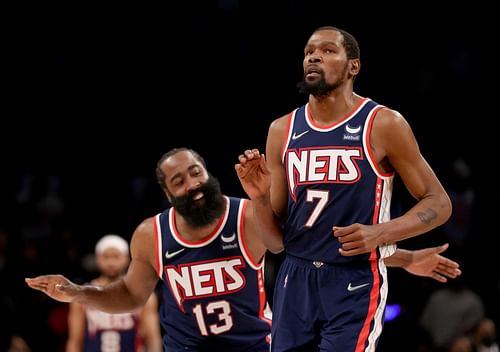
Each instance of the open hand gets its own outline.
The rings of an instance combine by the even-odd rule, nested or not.
[[[440,254],[448,248],[448,244],[444,244],[440,246],[422,249],[413,251],[411,263],[405,267],[407,271],[415,275],[433,278],[434,279],[442,283],[447,282],[447,278],[455,278],[462,274],[458,263],[442,256]]]
[[[73,283],[62,275],[43,275],[33,278],[26,278],[25,281],[28,286],[36,290],[42,291],[50,297],[58,301],[63,302],[72,302],[78,294],[80,290],[80,286]]]

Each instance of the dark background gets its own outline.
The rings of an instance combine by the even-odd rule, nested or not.
[[[34,351],[58,350],[65,339],[65,305],[57,304],[26,288],[23,277],[49,273],[61,273],[80,283],[95,274],[87,264],[96,240],[111,231],[128,239],[141,220],[160,211],[167,205],[153,174],[158,158],[173,147],[192,147],[206,159],[209,171],[219,179],[225,194],[244,196],[233,168],[239,153],[252,146],[264,150],[267,129],[272,120],[285,114],[306,101],[294,85],[301,79],[303,47],[312,31],[319,26],[332,25],[348,30],[358,39],[361,49],[362,70],[356,80],[355,91],[402,113],[412,127],[423,153],[449,192],[473,192],[474,200],[457,219],[466,236],[454,246],[454,234],[443,228],[401,243],[401,247],[412,248],[451,242],[447,255],[461,262],[468,285],[483,298],[489,316],[499,321],[498,295],[499,265],[492,242],[498,231],[491,231],[494,208],[493,190],[490,186],[495,174],[484,167],[496,150],[492,148],[495,136],[489,106],[495,104],[495,96],[488,83],[495,70],[493,11],[479,2],[439,9],[435,4],[410,3],[390,8],[336,2],[219,0],[198,4],[190,2],[171,4],[162,8],[58,5],[35,8],[15,8],[4,12],[2,116],[0,120],[0,285],[6,313],[0,316],[5,331],[18,333],[28,341]],[[399,323],[388,322],[382,338],[380,351],[409,350],[419,343],[407,337],[415,336],[416,322],[428,295],[440,284],[412,276],[399,269],[390,269],[390,303],[399,303],[406,307]],[[405,210],[413,202],[400,184],[396,184],[395,211]],[[453,167],[458,159],[470,169],[461,177]]]

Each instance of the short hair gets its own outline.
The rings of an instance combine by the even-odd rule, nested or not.
[[[102,253],[106,250],[110,248],[116,249],[125,255],[129,255],[129,246],[127,241],[121,237],[115,234],[109,234],[104,236],[96,243],[95,250],[95,254],[98,255]]]
[[[186,151],[191,153],[203,166],[206,170],[206,165],[205,161],[198,152],[195,151],[195,150],[183,147],[178,148],[174,148],[162,155],[162,156],[157,163],[156,169],[156,173],[157,181],[163,189],[167,190],[166,186],[165,181],[166,176],[161,169],[161,165],[165,160],[174,155],[180,152]]]
[[[360,48],[358,42],[354,36],[348,32],[339,28],[332,26],[323,26],[316,29],[313,33],[323,30],[329,30],[336,31],[342,34],[344,39],[342,43],[345,49],[346,53],[348,59],[360,59]]]

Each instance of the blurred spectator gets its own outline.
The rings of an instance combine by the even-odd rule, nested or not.
[[[31,350],[25,340],[20,333],[19,321],[20,317],[16,313],[15,305],[13,299],[0,291],[0,351],[15,352],[30,352]]]
[[[464,277],[461,276],[453,280],[451,280],[443,287],[438,289],[430,295],[420,320],[421,326],[431,335],[433,346],[438,351],[446,351],[451,345],[454,340],[463,335],[471,332],[485,317],[483,301],[480,296],[466,286],[464,282]]]
[[[67,316],[68,338],[66,345],[66,352],[99,351],[107,352],[112,351],[162,351],[162,343],[158,307],[158,298],[154,292],[148,300],[144,307],[136,311],[117,314],[106,313],[93,307],[75,302],[70,303]],[[104,286],[119,279],[125,272],[130,262],[129,245],[122,237],[112,234],[101,237],[95,248],[95,259],[99,272],[99,276],[91,281],[91,285]],[[59,322],[63,319],[54,319]]]
[[[451,343],[451,344],[448,350],[448,352],[474,352],[472,342],[470,338],[466,336],[461,336],[457,338]]]
[[[26,342],[22,337],[16,335],[12,337],[11,342],[9,348],[6,352],[31,352],[30,348]]]
[[[495,323],[491,319],[485,318],[487,319],[483,319],[475,330],[472,338],[475,349],[475,352],[500,352],[499,346],[497,340],[497,333]]]

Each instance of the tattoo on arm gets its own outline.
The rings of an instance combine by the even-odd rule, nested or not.
[[[422,223],[428,224],[433,220],[437,218],[437,212],[434,210],[430,208],[429,208],[424,212],[418,212],[417,215]]]

